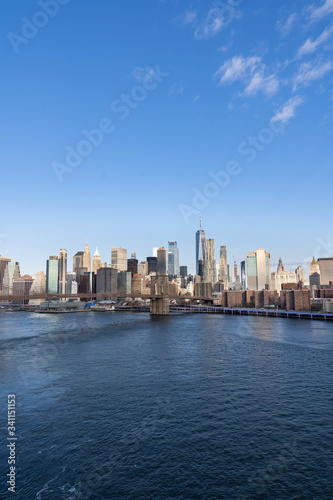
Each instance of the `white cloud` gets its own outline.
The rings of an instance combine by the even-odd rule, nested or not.
[[[216,73],[216,75],[221,75],[219,84],[229,84],[239,80],[245,83],[244,95],[255,95],[258,91],[262,91],[267,95],[272,95],[278,90],[279,82],[275,74],[267,75],[267,68],[262,62],[261,57],[253,56],[246,58],[240,55],[226,61],[219,69]]]
[[[293,80],[293,88],[294,92],[298,88],[303,86],[304,87],[308,86],[311,82],[319,79],[326,75],[330,71],[331,71],[333,66],[331,61],[323,62],[319,61],[315,63],[304,63],[300,65],[298,71]]]
[[[297,54],[299,57],[315,52],[319,46],[328,41],[331,36],[333,32],[333,27],[329,27],[331,28],[326,28],[316,40],[312,41],[311,39],[307,39],[303,46],[299,49]]]
[[[296,13],[292,13],[286,18],[278,20],[277,25],[277,27],[283,36],[287,36],[288,35],[295,24],[298,17]]]
[[[288,100],[277,112],[272,118],[271,123],[280,122],[284,124],[288,123],[290,119],[294,117],[296,113],[296,108],[301,105],[304,101],[302,97],[298,95]]]
[[[182,17],[182,23],[186,25],[189,24],[191,24],[196,21],[197,17],[197,11],[194,11],[188,10],[186,11],[185,11]]]
[[[198,39],[211,37],[216,35],[222,28],[227,26],[234,18],[241,18],[241,12],[232,7],[228,8],[225,13],[221,8],[215,7],[210,9],[204,22],[196,29],[195,33],[195,37]]]
[[[333,0],[325,0],[324,4],[321,6],[317,8],[312,7],[312,10],[310,16],[311,20],[315,21],[320,19],[332,13],[333,13]]]
[[[264,70],[261,70],[255,73],[252,78],[250,82],[245,89],[244,94],[247,95],[255,95],[259,90],[263,91],[267,95],[273,95],[278,91],[279,87],[279,82],[277,78],[274,74],[267,76],[264,75]]]
[[[239,56],[235,56],[224,63],[219,69],[216,73],[217,75],[223,74],[220,79],[220,84],[225,83],[232,83],[240,79],[247,74],[250,73],[250,74],[254,72],[261,62],[261,58],[254,56],[245,58],[241,55]]]

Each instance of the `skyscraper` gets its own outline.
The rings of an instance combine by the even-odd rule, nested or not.
[[[246,290],[246,263],[245,261],[241,261],[241,281],[242,289],[245,290]]]
[[[169,279],[173,279],[174,277],[174,269],[175,265],[174,261],[175,257],[173,252],[169,251],[167,255],[167,270],[169,277]]]
[[[73,272],[77,272],[75,271],[79,268],[83,268],[83,257],[84,253],[81,251],[80,251],[76,253],[73,258]]]
[[[48,260],[46,262],[46,293],[49,294],[57,294],[59,290],[59,261],[57,256],[50,256]]]
[[[216,270],[215,247],[215,243],[214,239],[206,239],[204,246],[204,282],[209,283],[215,284],[217,280],[216,279]]]
[[[127,271],[130,272],[132,277],[133,277],[133,275],[138,273],[138,260],[135,258],[131,257],[131,259],[127,259]]]
[[[98,270],[98,269],[102,267],[100,253],[99,255],[98,249],[96,246],[96,250],[93,257],[93,271],[96,275]]]
[[[147,257],[148,267],[148,274],[155,273],[157,272],[157,257],[151,256],[152,257]]]
[[[228,289],[228,279],[227,258],[227,251],[226,246],[220,246],[220,250],[219,271],[219,281],[223,283],[224,285],[224,289]]]
[[[271,267],[270,254],[263,249],[258,249],[252,253],[248,253],[246,257],[247,269],[247,282],[249,290],[264,290],[267,286],[270,290]]]
[[[88,243],[87,242],[83,253],[83,265],[82,267],[86,268],[88,272],[91,272],[91,255]]]
[[[169,265],[169,256],[168,259],[168,274],[173,276],[175,277],[179,277],[180,272],[179,267],[179,250],[177,246],[177,242],[175,241],[169,241],[168,244],[168,250],[170,254],[170,252],[173,254],[174,258],[170,260],[170,268]]]
[[[166,275],[166,251],[164,247],[160,247],[157,251],[157,274],[162,275]]]
[[[111,267],[115,268],[118,272],[121,271],[127,271],[127,250],[119,247],[116,247],[111,249]]]
[[[17,262],[7,262],[7,264],[4,272],[3,283],[3,294],[6,295],[12,295],[13,293],[13,282],[19,279],[20,277],[20,270],[19,263]]]
[[[62,294],[66,294],[67,289],[66,286],[67,265],[67,250],[63,249],[61,249],[59,253],[58,259],[59,263],[59,293]]]
[[[205,246],[206,235],[205,233],[201,228],[201,215],[200,217],[200,228],[196,233],[196,274],[202,277],[203,269],[204,256]]]
[[[6,258],[1,255],[0,256],[0,291],[2,291],[2,287],[3,283],[4,273],[8,262],[12,262],[10,258]]]
[[[309,282],[311,287],[319,288],[320,284],[321,284],[320,269],[319,265],[314,256],[309,267]]]
[[[320,258],[318,259],[318,263],[320,271],[320,281],[321,285],[330,285],[330,283],[333,283],[333,257],[329,257],[331,258]]]
[[[148,263],[147,261],[143,261],[138,264],[138,269],[137,267],[138,274],[142,274],[141,275],[144,280],[145,278],[149,273],[148,270]]]

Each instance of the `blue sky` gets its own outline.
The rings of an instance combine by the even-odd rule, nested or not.
[[[98,247],[103,261],[110,261],[111,247],[122,246],[142,260],[152,253],[152,247],[167,246],[168,239],[178,241],[181,265],[194,269],[195,232],[198,228],[200,211],[207,237],[215,238],[216,254],[220,245],[227,245],[231,264],[233,254],[237,260],[259,247],[270,252],[274,265],[281,255],[289,270],[313,257],[332,255],[332,156],[333,0],[283,2],[276,0],[264,3],[260,0],[191,1],[125,0],[119,2],[76,0],[47,1],[13,0],[3,5],[1,27],[1,186],[0,253],[20,262],[23,274],[45,269],[45,259],[66,247],[70,258],[88,242],[93,252]],[[224,180],[219,186],[213,179],[214,173]],[[67,152],[80,151],[75,160]]]

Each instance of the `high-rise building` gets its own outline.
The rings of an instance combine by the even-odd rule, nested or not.
[[[73,258],[73,272],[76,272],[77,268],[81,268],[84,267],[83,264],[83,257],[84,253],[81,251],[80,251],[76,253]]]
[[[236,278],[238,274],[237,268],[237,264],[235,260],[234,263],[234,278]]]
[[[49,294],[57,294],[59,290],[59,261],[57,256],[50,256],[48,260],[46,262],[46,293]]]
[[[111,267],[117,269],[117,271],[127,271],[127,250],[119,247],[115,247],[117,248],[112,248],[111,253]]]
[[[162,275],[166,275],[166,251],[164,247],[160,247],[157,251],[157,274]]]
[[[67,281],[67,294],[72,294],[77,293],[78,287],[78,283],[76,280],[76,272],[68,272],[67,275],[66,279]],[[75,290],[77,291],[72,291]]]
[[[252,253],[248,253],[246,257],[247,269],[247,282],[249,290],[259,290],[270,289],[271,267],[270,254],[263,249],[258,249]]]
[[[289,284],[293,283],[296,284],[297,280],[296,273],[286,271],[282,262],[282,258],[280,256],[279,261],[279,263],[277,268],[277,272],[273,273],[271,273],[271,282],[270,286],[271,290],[276,290],[279,294],[280,292],[283,284]]]
[[[203,266],[204,258],[205,244],[206,236],[205,232],[201,229],[201,215],[200,217],[200,228],[196,233],[196,274],[201,276],[202,278],[203,276]]]
[[[157,257],[153,256],[151,257],[147,257],[148,269],[148,274],[155,273],[157,273]]]
[[[132,277],[130,272],[125,271],[121,271],[117,273],[117,283],[118,293],[126,295],[127,294],[131,294],[131,285]]]
[[[98,269],[96,277],[96,294],[111,293],[117,293],[117,269],[107,267],[103,267]],[[98,298],[99,301],[104,299],[102,298]]]
[[[179,250],[177,246],[177,242],[175,241],[169,241],[168,244],[168,253],[173,253],[174,257],[173,262],[172,264],[172,258],[170,264],[171,267],[169,269],[169,259],[168,262],[168,274],[173,276],[175,277],[179,277],[180,270],[179,269]]]
[[[228,284],[228,288],[232,287],[233,283],[233,276],[232,269],[229,264],[228,266],[227,264],[227,272],[228,278],[227,280]]]
[[[59,293],[62,294],[66,294],[67,289],[66,286],[67,265],[67,250],[61,249],[59,253],[58,259],[59,263]]]
[[[320,281],[321,285],[326,286],[331,284],[332,283],[333,285],[333,257],[329,257],[331,258],[320,258],[318,259],[318,263],[320,271]]]
[[[175,262],[174,264],[175,257],[173,252],[169,251],[167,255],[167,269],[169,277],[169,281],[170,280],[174,279],[175,275],[173,274],[175,270]]]
[[[87,242],[83,253],[83,267],[87,268],[88,272],[91,272],[91,255],[88,243]]]
[[[138,274],[140,274],[141,275],[144,280],[149,273],[148,270],[148,263],[147,261],[143,261],[138,264]]]
[[[314,256],[309,267],[309,279],[310,287],[319,288],[321,283],[320,268],[318,263],[315,258]]]
[[[2,291],[3,281],[5,270],[8,262],[12,262],[10,258],[3,257],[1,254],[0,256],[0,292]]]
[[[296,270],[295,270],[297,282],[300,282],[305,283],[306,281],[305,273],[303,268],[302,266],[298,266]]]
[[[220,250],[219,271],[219,281],[223,283],[224,285],[224,289],[228,289],[228,277],[227,256],[227,251],[226,246],[220,246]]]
[[[217,280],[216,277],[216,270],[215,247],[215,243],[214,239],[206,239],[204,247],[204,282],[207,283],[215,284]]]
[[[3,285],[3,295],[12,295],[13,293],[13,282],[15,279],[15,281],[19,279],[21,275],[20,274],[20,270],[19,263],[17,262],[7,262],[7,264],[4,272]]]
[[[29,292],[31,296],[38,294],[44,294],[46,291],[46,277],[43,271],[38,271],[36,274]],[[29,301],[30,305],[38,305],[43,301],[40,299],[34,299],[32,296]]]
[[[132,258],[127,260],[127,271],[130,272],[132,277],[133,277],[133,275],[138,273],[138,261],[136,258]]]
[[[242,289],[245,290],[246,290],[246,261],[241,261],[241,281]]]
[[[93,256],[93,271],[96,275],[98,270],[98,269],[102,267],[101,259],[100,255],[98,251],[98,249],[96,246],[96,250]]]
[[[187,277],[188,273],[188,271],[187,266],[180,266],[180,277],[185,278]]]
[[[30,294],[42,294],[46,292],[46,277],[43,271],[37,271],[31,287],[30,290]]]

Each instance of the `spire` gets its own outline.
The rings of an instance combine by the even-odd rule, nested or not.
[[[278,274],[280,272],[284,272],[285,270],[282,262],[282,258],[280,256],[279,261],[279,262],[277,270]]]
[[[313,257],[311,264],[312,265],[317,265],[318,264],[314,256]]]
[[[96,250],[94,254],[94,257],[100,257],[100,255],[98,251],[98,249],[96,246]]]
[[[201,229],[201,213],[200,215],[200,231]]]

